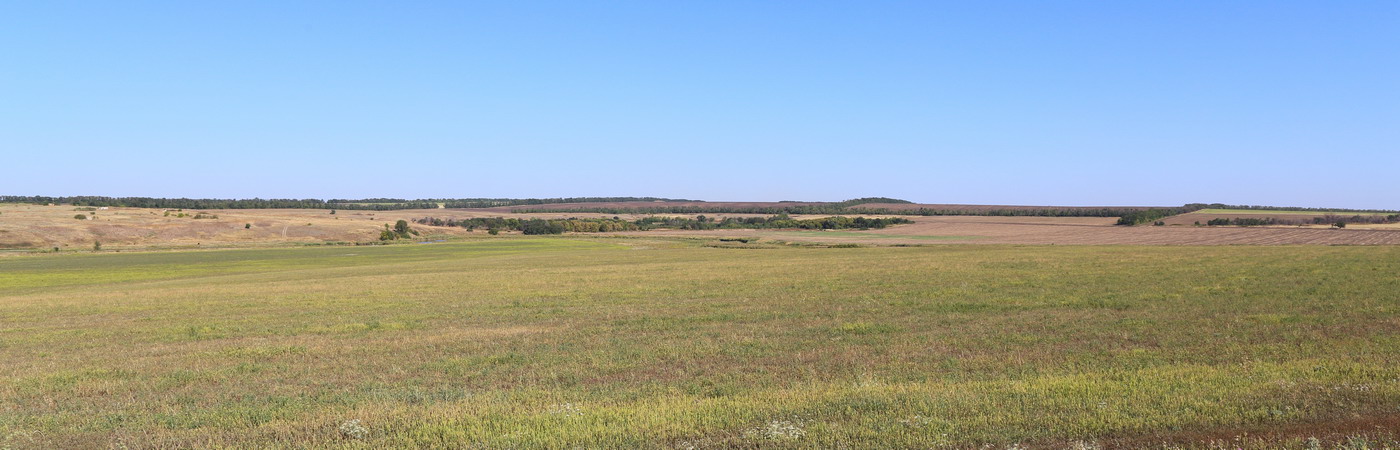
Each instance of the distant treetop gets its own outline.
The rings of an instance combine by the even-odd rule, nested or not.
[[[859,198],[847,200],[840,202],[833,203],[834,206],[847,207],[863,204],[872,203],[912,204],[913,202],[907,200],[884,197],[865,197],[863,198]]]

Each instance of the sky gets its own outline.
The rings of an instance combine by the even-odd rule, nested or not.
[[[1179,205],[1187,202],[1400,209],[1400,2],[1234,1],[1018,2],[632,1],[386,2],[382,1],[74,2],[0,2],[0,195],[80,195],[243,198],[405,198],[653,196],[721,201],[833,200],[884,195],[927,203],[1058,205]]]

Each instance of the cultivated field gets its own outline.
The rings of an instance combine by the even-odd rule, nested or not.
[[[1193,225],[1197,222],[1205,224],[1214,219],[1224,218],[1229,219],[1239,218],[1254,219],[1275,219],[1283,221],[1289,221],[1310,222],[1315,218],[1351,217],[1355,216],[1370,217],[1383,217],[1387,214],[1344,212],[1288,211],[1229,210],[1224,209],[1204,209],[1198,211],[1172,216],[1162,220],[1168,225]],[[1386,229],[1393,228],[1393,224],[1357,224],[1348,224],[1348,228]],[[1315,225],[1316,227],[1325,228],[1331,225],[1324,223]]]
[[[706,248],[693,239],[500,236],[445,244],[127,253],[19,255],[0,262],[0,448],[306,447],[573,448],[783,448],[1074,447],[1307,447],[1314,436],[1320,446],[1395,446],[1400,409],[1400,246],[1018,246],[950,245],[902,248]]]
[[[635,236],[756,237],[762,240],[819,243],[848,243],[866,245],[913,245],[950,243],[1003,244],[1114,245],[1400,245],[1400,228],[1380,229],[1363,229],[1359,226],[1343,229],[1280,227],[1114,226],[1115,218],[1075,217],[930,216],[909,218],[915,223],[895,226],[881,230],[857,231],[734,230],[679,231],[671,230],[621,233]]]

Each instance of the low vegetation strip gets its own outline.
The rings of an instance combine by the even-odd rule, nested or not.
[[[10,289],[0,291],[0,447],[593,448],[849,448],[1174,446],[1205,447],[1217,438],[1245,448],[1304,447],[1311,435],[1325,448],[1377,438],[1377,428],[1357,428],[1357,418],[1391,418],[1400,399],[1400,279],[1398,247],[1323,247],[951,246],[942,247],[709,249],[684,241],[644,240],[646,249],[621,251],[586,238],[520,238],[485,243],[32,257],[0,261]],[[155,281],[145,276],[178,268],[189,271]],[[77,275],[116,282],[72,284]],[[1305,434],[1267,434],[1291,428]]]
[[[1383,214],[1387,215],[1400,213],[1400,210],[1372,209],[1350,209],[1328,208],[1293,207],[1234,205],[1228,205],[1216,203],[1207,205],[1202,212],[1217,213],[1258,213],[1283,214],[1295,213],[1300,214]]]
[[[474,230],[480,228],[498,232],[505,230],[520,231],[526,234],[560,234],[566,232],[594,232],[637,231],[657,229],[700,230],[731,229],[819,229],[826,230],[849,229],[881,229],[892,225],[913,223],[905,218],[875,218],[836,216],[818,219],[795,219],[783,214],[770,217],[730,217],[715,219],[701,215],[693,218],[683,217],[647,217],[631,221],[614,218],[524,219],[496,217],[490,218],[447,219],[428,217],[414,220],[419,224],[435,226],[461,227]]]

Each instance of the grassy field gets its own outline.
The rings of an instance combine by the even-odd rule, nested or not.
[[[1303,447],[1313,435],[1324,445],[1392,445],[1400,419],[1400,247],[1204,247],[943,245],[934,247],[721,249],[662,239],[507,238],[444,244],[11,257],[0,264],[0,448],[109,447],[394,447],[497,448],[968,447],[986,444],[1057,448],[1072,446]]]

